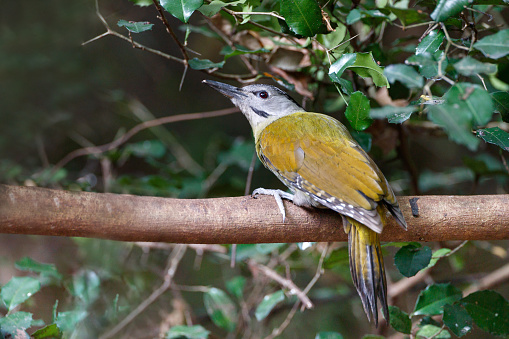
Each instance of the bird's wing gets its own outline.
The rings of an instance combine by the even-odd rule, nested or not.
[[[382,173],[370,158],[352,138],[344,126],[334,119],[326,115],[306,112],[289,115],[274,121],[263,130],[258,140],[257,145],[258,154],[264,165],[270,169],[288,186],[294,190],[300,190],[323,205],[360,222],[378,233],[382,231],[383,225],[376,208],[380,201],[397,207],[397,203],[394,195]]]

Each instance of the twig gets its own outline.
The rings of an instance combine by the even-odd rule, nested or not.
[[[509,264],[507,264],[485,276],[477,282],[473,284],[463,292],[466,296],[472,293],[480,290],[493,288],[495,286],[500,284],[505,281],[509,280]]]
[[[149,121],[144,122],[135,126],[122,136],[109,143],[99,146],[91,147],[87,147],[75,150],[69,153],[54,166],[53,171],[55,171],[63,167],[70,161],[78,157],[82,156],[102,153],[117,148],[142,130],[164,124],[182,121],[192,120],[215,117],[226,115],[238,112],[238,108],[228,108],[228,109],[206,112],[194,113],[169,116]]]
[[[281,16],[275,12],[239,12],[231,11],[230,14],[239,15],[265,15],[275,17],[281,20],[285,21],[285,18]]]
[[[126,326],[135,318],[141,313],[158,298],[165,292],[167,291],[171,284],[179,264],[186,251],[186,245],[179,244],[174,247],[172,252],[169,257],[168,264],[168,269],[163,282],[159,288],[158,288],[146,299],[127,316],[119,323],[116,326],[99,337],[101,339],[105,339],[113,337]]]
[[[103,33],[81,44],[84,45],[93,42],[106,36],[111,35],[115,36],[131,43],[133,47],[158,55],[169,60],[175,61],[183,64],[187,64],[187,61],[168,54],[162,52],[158,50],[150,48],[134,41],[130,38],[123,35],[111,29],[110,27],[102,15],[99,10],[98,0],[94,3],[96,4],[96,14],[106,29],[106,32]]]
[[[253,259],[248,261],[248,265],[253,271],[257,270],[266,276],[280,284],[281,286],[290,290],[290,294],[296,295],[306,308],[310,309],[314,307],[314,305],[306,294],[306,293],[301,290],[296,286],[294,282],[288,279],[282,277],[276,272],[270,268],[264,265],[256,263]]]
[[[166,18],[162,9],[158,1],[154,0],[153,1],[153,3],[157,10],[159,14],[158,18],[162,21],[167,31],[179,47],[184,58],[184,64],[187,65],[188,63],[189,58],[186,49],[186,47],[182,44],[173,31],[169,23]]]
[[[292,308],[283,322],[278,328],[275,328],[269,336],[265,337],[265,339],[272,339],[280,335],[286,328],[290,323],[297,311],[300,303],[299,299],[293,306]]]

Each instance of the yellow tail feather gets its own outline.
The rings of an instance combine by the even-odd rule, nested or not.
[[[376,327],[378,324],[378,315],[377,296],[380,301],[385,319],[389,322],[389,316],[387,300],[387,286],[379,234],[351,218],[345,217],[344,222],[345,231],[348,235],[349,239],[349,248],[350,270],[354,284],[362,300],[363,306],[369,320],[374,319]]]

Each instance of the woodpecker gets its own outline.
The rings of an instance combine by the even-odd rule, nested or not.
[[[392,189],[383,174],[374,162],[350,135],[346,127],[337,120],[327,115],[306,111],[285,92],[274,86],[259,84],[239,87],[204,79],[204,83],[231,99],[232,103],[239,108],[248,120],[252,128],[258,157],[265,167],[272,171],[289,189],[292,193],[285,192],[281,190],[255,189],[252,194],[269,194],[275,197],[284,219],[285,213],[281,198],[287,199],[299,206],[326,207],[342,215],[344,231],[348,234],[349,259],[351,275],[369,321],[373,320],[378,327],[378,313],[377,298],[379,299],[385,319],[389,323],[389,316],[387,300],[387,285],[380,241],[380,235],[386,223],[386,211],[389,211],[403,229],[408,228]]]

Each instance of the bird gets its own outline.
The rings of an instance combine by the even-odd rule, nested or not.
[[[376,164],[352,137],[345,126],[333,117],[320,113],[308,112],[297,103],[289,94],[275,86],[263,84],[255,84],[239,87],[211,80],[202,81],[230,99],[240,110],[250,123],[254,137],[256,150],[259,160],[287,186],[291,192],[260,188],[253,191],[253,195],[266,194],[274,196],[285,221],[285,213],[282,199],[287,199],[299,206],[328,208],[342,215],[344,232],[348,234],[349,261],[352,280],[361,299],[368,320],[374,319],[375,326],[378,326],[378,298],[385,319],[389,324],[389,315],[387,299],[387,284],[380,240],[380,235],[386,223],[387,210],[403,229],[407,230],[407,224],[401,211],[392,188]]]

